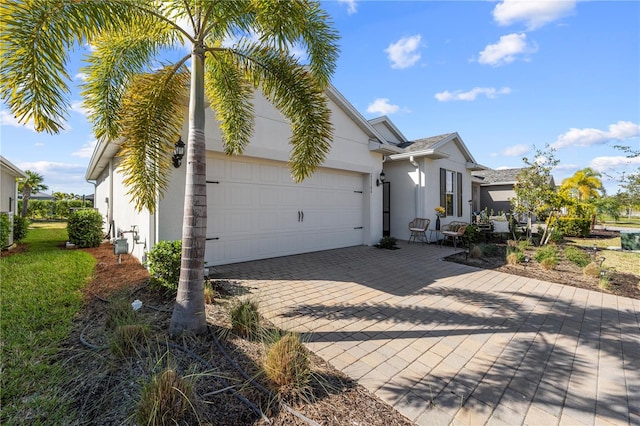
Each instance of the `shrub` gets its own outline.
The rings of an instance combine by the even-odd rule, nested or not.
[[[102,215],[96,210],[90,209],[76,210],[70,216],[67,225],[67,230],[70,242],[80,247],[95,247],[99,246],[103,239],[103,229],[102,231],[103,220]]]
[[[553,270],[557,267],[558,263],[558,262],[557,258],[553,257],[547,257],[543,259],[540,262],[541,267],[546,270]]]
[[[280,395],[286,394],[290,394],[294,395],[304,393],[307,389],[311,378],[311,374],[309,353],[300,339],[299,335],[290,333],[285,335],[271,346],[267,352],[263,363],[263,367],[266,377],[268,378],[272,388]]]
[[[182,243],[179,239],[174,241],[159,241],[147,255],[147,259],[144,265],[148,268],[151,278],[151,282],[171,290],[177,290],[180,275]]]
[[[590,234],[591,222],[589,218],[566,217],[562,217],[558,219],[556,225],[556,229],[561,232],[566,236],[579,237],[586,237]]]
[[[553,229],[549,236],[549,241],[555,243],[559,243],[563,241],[564,234],[560,229],[556,228],[557,229]]]
[[[30,225],[30,221],[26,218],[19,216],[14,216],[13,233],[13,238],[15,242],[20,242],[26,237],[29,225]]]
[[[599,278],[600,276],[600,264],[596,262],[591,262],[583,268],[583,274],[590,277]]]
[[[550,246],[545,246],[538,249],[533,257],[536,261],[541,263],[543,260],[548,258],[555,259],[556,263],[558,260],[558,256],[559,256],[557,247],[552,245],[548,245]]]
[[[474,258],[480,258],[482,255],[482,250],[479,246],[475,245],[477,246],[473,246],[469,253],[469,257]]]
[[[378,246],[379,248],[390,249],[394,249],[396,245],[397,239],[393,237],[389,236],[384,236],[379,242]]]
[[[9,237],[11,229],[11,225],[10,220],[8,215],[4,213],[0,213],[0,249],[3,249],[8,246]]]
[[[590,256],[585,251],[573,246],[567,246],[564,251],[565,257],[570,261],[576,265],[582,268],[586,267],[591,261]]]
[[[466,227],[463,237],[463,241],[466,246],[471,244],[480,242],[483,238],[482,233],[479,228],[476,224],[471,224]]]
[[[518,251],[513,251],[508,254],[506,258],[507,264],[512,265],[516,265],[520,263],[524,260],[524,255],[522,252]]]
[[[517,241],[517,249],[523,252],[532,247],[532,243],[528,240]]]
[[[488,257],[493,257],[497,255],[499,251],[499,249],[497,245],[493,244],[481,244],[480,246],[482,250],[483,255],[487,256]]]
[[[173,369],[167,368],[152,377],[150,381],[143,386],[140,400],[137,407],[136,418],[138,424],[145,425],[156,425],[183,424],[185,421],[190,409],[193,405],[191,401],[194,395],[192,384],[183,378]]]
[[[259,335],[260,327],[260,316],[257,301],[246,299],[235,304],[230,311],[232,330],[241,337],[250,338],[254,338]]]

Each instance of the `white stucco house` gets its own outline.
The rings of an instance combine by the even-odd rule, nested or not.
[[[17,209],[18,187],[17,179],[26,179],[27,175],[21,170],[4,157],[0,155],[0,213],[8,215],[12,225],[13,223],[13,217]],[[8,246],[13,245],[13,227],[11,227],[11,231],[9,237]]]
[[[292,181],[288,167],[290,128],[282,115],[259,94],[254,98],[255,135],[242,156],[228,157],[223,151],[221,136],[212,111],[206,110],[207,182],[207,241],[205,261],[211,266],[351,246],[377,244],[386,229],[396,238],[409,239],[407,224],[414,216],[436,217],[432,209],[441,203],[437,184],[441,169],[451,171],[455,184],[448,206],[454,219],[469,219],[470,211],[467,201],[471,196],[470,171],[479,168],[456,133],[431,140],[408,141],[387,117],[367,121],[333,86],[327,90],[334,129],[334,141],[325,161],[310,178],[299,184]],[[85,177],[95,183],[95,207],[105,216],[105,229],[114,238],[124,231],[132,253],[140,259],[159,241],[181,239],[186,166],[173,169],[168,189],[154,214],[135,211],[118,170],[117,143],[101,142],[96,146]],[[181,139],[187,140],[188,124],[185,118]],[[385,214],[383,227],[383,193],[387,196]],[[383,169],[387,181],[383,184],[380,178]]]
[[[242,156],[230,157],[224,154],[221,137],[212,110],[206,110],[207,176],[207,241],[205,262],[210,266],[349,246],[377,244],[382,235],[382,187],[375,186],[382,169],[383,157],[396,149],[332,86],[327,92],[335,130],[332,147],[323,164],[312,177],[299,184],[293,182],[288,168],[290,127],[281,114],[258,93],[254,98],[255,122],[254,137]],[[132,234],[126,234],[134,255],[140,258],[159,241],[181,239],[186,166],[173,169],[167,193],[159,201],[156,213],[136,212],[123,185],[122,175],[118,172],[117,143],[102,142],[96,146],[86,174],[88,180],[95,182],[95,206],[105,217],[105,228],[114,238],[124,231],[137,230],[138,242],[133,244]],[[180,138],[187,141],[188,125],[186,120]]]

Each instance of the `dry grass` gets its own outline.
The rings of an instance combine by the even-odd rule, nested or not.
[[[271,384],[274,391],[282,396],[294,395],[292,396],[303,395],[307,392],[311,377],[311,369],[310,365],[309,352],[301,341],[299,335],[288,333],[283,336],[270,347],[267,352],[263,364],[263,368],[266,376]]]
[[[179,424],[186,419],[188,415],[193,409],[193,391],[192,386],[188,381],[181,377],[175,369],[171,368],[167,368],[152,377],[150,381],[143,386],[140,400],[137,409],[136,418],[139,424],[156,426],[172,424]]]

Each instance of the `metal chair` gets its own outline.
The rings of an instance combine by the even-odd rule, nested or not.
[[[411,243],[412,240],[415,241],[421,240],[423,244],[428,242],[426,232],[428,228],[430,223],[430,219],[424,218],[415,218],[410,222],[408,226],[411,233],[408,243]]]
[[[463,222],[452,222],[444,227],[442,231],[443,237],[444,237],[441,244],[445,244],[446,240],[451,240],[455,249],[459,240],[460,242],[465,232],[468,224]]]

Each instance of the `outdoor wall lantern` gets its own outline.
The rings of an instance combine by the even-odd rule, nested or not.
[[[379,176],[379,177],[376,181],[376,186],[379,186],[385,182],[386,176],[384,172],[385,171],[382,171]]]
[[[183,141],[182,142],[181,137],[179,137],[179,139],[175,144],[174,153],[172,159],[173,165],[175,168],[179,168],[181,164],[181,161],[184,156],[185,152],[185,145]]]

